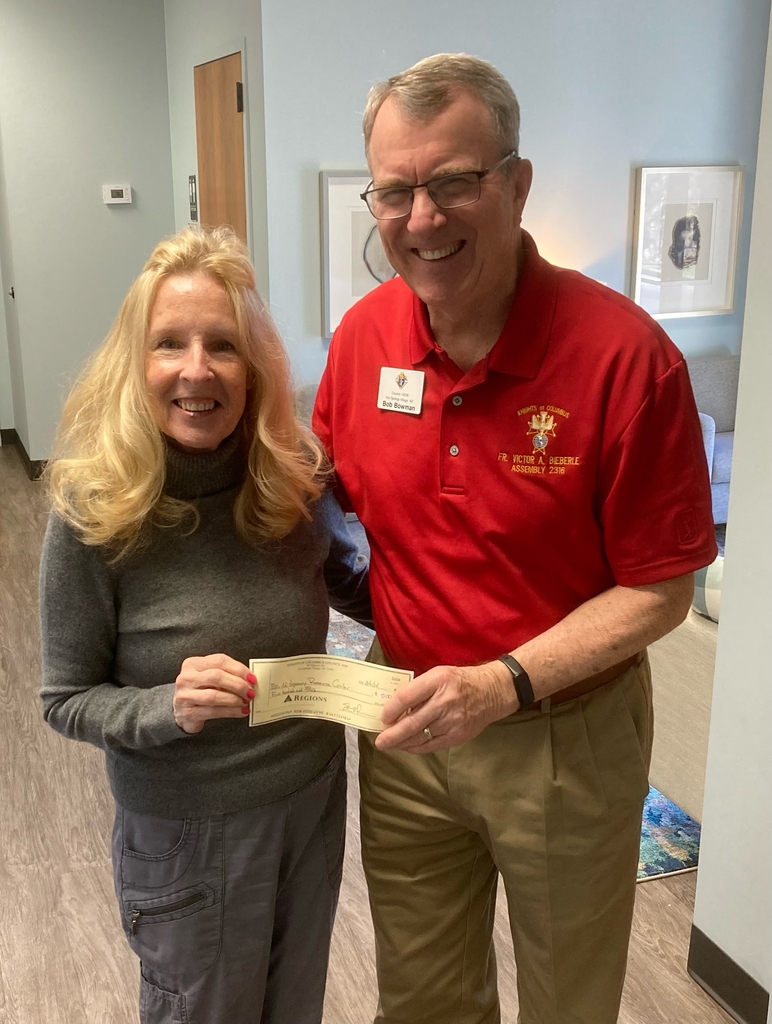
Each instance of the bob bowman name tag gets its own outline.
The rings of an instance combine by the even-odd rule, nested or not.
[[[390,367],[381,367],[377,407],[389,411],[397,411],[415,415],[419,415],[421,411],[425,375],[424,371],[408,370]]]

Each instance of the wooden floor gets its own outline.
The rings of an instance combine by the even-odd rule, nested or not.
[[[99,750],[63,739],[42,724],[37,698],[39,663],[36,605],[37,564],[45,519],[40,485],[28,482],[14,449],[0,447],[0,761],[4,769],[0,777],[0,1024],[135,1024],[138,966],[120,931],[112,888],[109,852],[112,805]],[[686,975],[685,966],[696,875],[686,874],[639,885],[628,975],[620,1020],[625,1024],[718,1024],[732,1020]],[[376,1001],[371,927],[358,850],[355,778],[352,774],[348,846],[340,905],[333,942],[325,1016],[326,1024],[364,1024],[372,1019]],[[515,1022],[517,1012],[515,975],[504,910],[500,905],[496,925],[503,1021]]]

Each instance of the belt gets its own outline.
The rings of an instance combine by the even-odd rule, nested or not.
[[[548,696],[552,706],[566,702],[585,695],[601,687],[622,675],[626,671],[638,662],[640,655],[635,654],[597,674],[581,680]],[[520,710],[534,710],[540,708],[542,702],[540,699]]]

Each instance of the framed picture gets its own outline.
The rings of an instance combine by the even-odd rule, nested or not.
[[[371,180],[368,171],[348,171],[324,170],[320,173],[320,199],[322,226],[322,276],[323,338],[330,339],[346,311],[360,298],[381,283],[395,276],[395,272],[387,260],[377,229],[377,222],[360,196]]]
[[[636,216],[636,239],[633,286],[633,299],[656,319],[722,314],[733,312],[738,235],[741,213],[744,168],[737,166],[642,168],[638,170]]]

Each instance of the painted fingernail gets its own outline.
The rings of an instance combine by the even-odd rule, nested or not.
[[[255,690],[251,687],[247,692],[247,696],[249,700],[250,700],[254,699],[255,695]]]
[[[250,713],[250,709],[248,705],[244,705],[241,710],[243,715],[247,715]]]
[[[257,679],[255,675],[251,673],[248,673],[246,678],[248,682],[254,686],[257,682]]]

